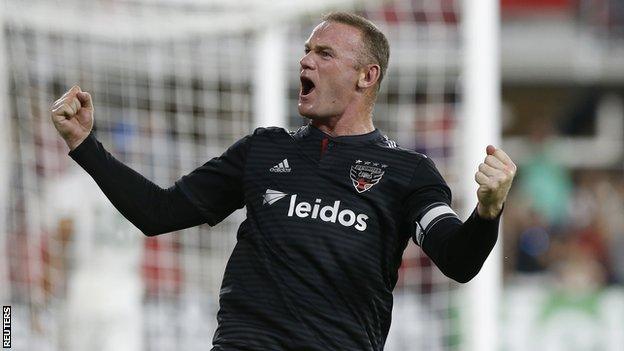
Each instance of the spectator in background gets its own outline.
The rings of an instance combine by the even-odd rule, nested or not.
[[[532,130],[531,140],[534,147],[532,156],[521,169],[520,186],[524,196],[529,200],[531,207],[541,215],[549,226],[559,226],[568,219],[568,209],[566,205],[570,203],[572,191],[572,181],[568,170],[559,164],[550,152],[550,141],[552,134],[552,126],[549,121],[536,122]]]
[[[575,192],[570,206],[572,210],[569,223],[566,225],[564,234],[558,239],[558,243],[551,253],[551,267],[555,275],[559,288],[568,292],[583,293],[591,293],[601,288],[606,284],[608,277],[608,263],[607,244],[604,234],[604,223],[600,214],[602,210],[596,191],[597,186],[603,181],[603,173],[595,171],[581,171],[577,179]]]
[[[624,214],[624,180],[620,171],[613,185],[615,191],[608,194],[614,195],[607,204],[609,210],[604,214],[607,218],[608,228],[609,232],[608,236],[610,240],[609,249],[610,262],[613,269],[612,274],[613,282],[617,284],[624,284],[624,216],[621,214]]]
[[[537,273],[542,272],[548,267],[548,257],[554,237],[558,236],[562,231],[564,224],[568,222],[569,214],[568,205],[571,199],[573,187],[571,178],[568,170],[556,162],[556,158],[550,153],[550,142],[552,134],[552,126],[550,121],[542,120],[535,123],[531,130],[532,149],[533,154],[523,166],[520,171],[519,179],[520,185],[517,192],[512,195],[516,199],[511,203],[515,204],[508,216],[512,230],[516,235],[512,244],[515,249],[511,254],[514,259],[510,261],[515,263],[515,270],[525,273]]]
[[[614,175],[604,171],[600,176],[596,177],[592,191],[595,197],[596,209],[596,221],[600,230],[600,235],[595,239],[602,239],[604,246],[601,257],[601,261],[608,271],[608,282],[618,284],[624,283],[624,215],[624,182],[619,171]]]

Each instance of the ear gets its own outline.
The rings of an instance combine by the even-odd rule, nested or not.
[[[379,79],[380,75],[380,66],[376,64],[368,64],[363,67],[360,71],[358,80],[357,84],[358,88],[362,89],[366,89],[375,86],[375,85]]]

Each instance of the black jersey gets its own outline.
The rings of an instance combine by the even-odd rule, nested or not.
[[[476,275],[497,239],[498,220],[480,219],[475,211],[465,223],[461,222],[450,207],[451,193],[430,159],[421,154],[400,148],[377,130],[364,135],[331,137],[309,124],[292,134],[281,128],[260,128],[237,142],[221,155],[181,178],[169,189],[162,189],[114,159],[92,135],[70,154],[91,175],[120,212],[146,234],[154,235],[203,223],[215,225],[237,209],[246,206],[247,217],[238,229],[236,245],[227,264],[220,293],[220,306],[213,350],[382,350],[390,325],[393,289],[396,283],[401,256],[411,236],[445,274],[462,283]]]
[[[451,192],[430,160],[422,154],[399,148],[377,130],[364,135],[331,138],[310,124],[292,134],[281,128],[260,128],[234,145],[222,156],[180,179],[177,184],[211,224],[217,223],[236,209],[246,205],[247,217],[238,230],[236,246],[227,265],[220,294],[219,324],[214,340],[216,350],[244,349],[257,350],[381,350],[390,326],[392,296],[403,251],[411,235],[424,232],[415,228],[416,218],[431,205],[450,210]],[[441,211],[436,220],[448,217],[456,218],[451,211]]]

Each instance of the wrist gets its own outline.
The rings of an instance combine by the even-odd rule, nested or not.
[[[72,151],[75,149],[87,139],[88,135],[87,133],[87,135],[80,138],[74,139],[67,139],[65,140],[68,147],[69,147],[70,151]]]
[[[497,218],[501,213],[503,208],[502,204],[498,205],[486,206],[480,203],[478,203],[477,208],[477,213],[481,218],[491,220]]]

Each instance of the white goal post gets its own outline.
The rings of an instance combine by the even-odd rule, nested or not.
[[[479,163],[483,162],[486,146],[490,144],[501,148],[500,102],[501,98],[499,39],[500,28],[499,5],[497,0],[472,1],[463,0],[463,9],[464,69],[462,118],[463,122],[460,129],[462,136],[462,172],[467,178],[475,173]],[[501,300],[502,280],[502,228],[500,228],[499,239],[481,271],[464,289],[466,303],[464,307],[464,333],[467,342],[462,348],[468,351],[493,351],[499,349],[500,325],[499,305]],[[468,216],[475,206],[474,197],[477,187],[475,183],[466,179],[462,184],[461,191],[464,195],[464,216]]]

